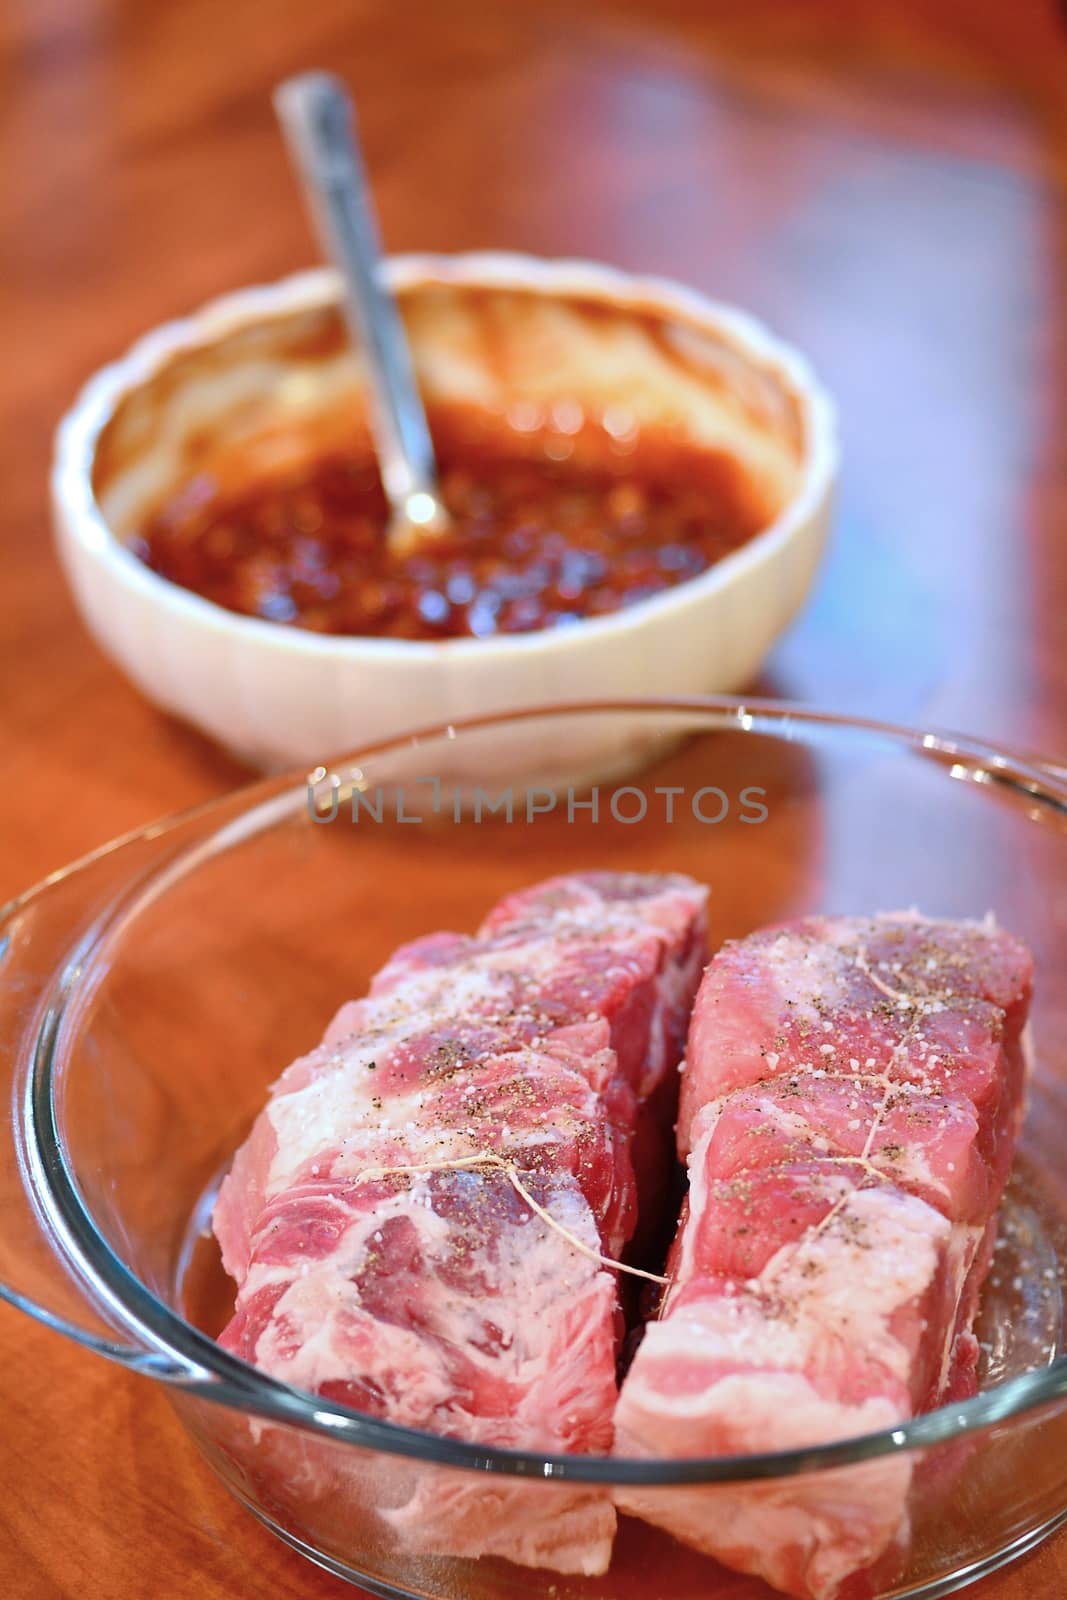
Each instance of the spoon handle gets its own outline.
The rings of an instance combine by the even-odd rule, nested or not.
[[[384,283],[379,245],[363,162],[357,141],[352,100],[341,81],[327,72],[312,71],[287,79],[274,90],[273,101],[288,144],[302,178],[321,243],[341,273],[345,284],[345,310],[350,329],[361,344],[370,369],[372,400],[371,416],[383,485],[396,519],[428,527],[441,520],[434,452],[425,412],[415,381],[410,352],[394,298]]]

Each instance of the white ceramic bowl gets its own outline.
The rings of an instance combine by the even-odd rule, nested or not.
[[[808,592],[825,539],[837,459],[832,406],[803,359],[749,317],[677,286],[583,263],[550,263],[513,255],[395,257],[388,265],[411,334],[419,380],[428,402],[461,403],[522,426],[554,426],[554,404],[603,423],[623,449],[636,430],[652,427],[741,458],[767,504],[768,526],[757,537],[695,579],[615,613],[542,633],[427,642],[329,636],[233,614],[155,575],[126,546],[146,514],[201,464],[206,446],[241,458],[252,472],[301,441],[331,439],[364,417],[360,358],[346,345],[334,275],[320,270],[226,296],[187,319],[157,329],[90,381],[58,430],[52,482],[58,547],[80,609],[95,638],[147,696],[262,768],[311,763],[402,730],[523,706],[593,699],[732,691],[749,680]],[[584,769],[625,766],[641,754],[637,746],[618,747],[584,754]]]

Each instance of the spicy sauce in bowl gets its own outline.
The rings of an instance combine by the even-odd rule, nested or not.
[[[454,523],[447,535],[400,559],[388,549],[385,533],[389,513],[373,455],[337,450],[318,454],[267,478],[229,485],[207,472],[194,478],[147,521],[131,547],[156,573],[234,612],[326,634],[427,640],[523,633],[564,626],[618,610],[695,577],[760,531],[766,518],[734,461],[673,447],[636,448],[624,463],[577,455],[559,459],[497,440],[492,448],[457,438],[438,443],[440,488]]]

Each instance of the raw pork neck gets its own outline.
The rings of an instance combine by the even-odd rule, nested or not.
[[[937,922],[904,913],[874,918],[815,918],[728,944],[711,963],[694,1006],[682,1086],[678,1149],[689,1165],[690,1194],[668,1269],[672,1284],[626,1378],[617,1410],[615,1451],[622,1456],[712,1456],[774,1451],[874,1432],[972,1387],[977,1348],[971,1329],[1021,1117],[1024,1083],[1022,1036],[1031,987],[1031,959],[1020,943],[991,924]],[[806,1600],[864,1591],[856,1576],[906,1540],[911,1458],[887,1456],[857,1469],[734,1487],[619,1492],[616,1503],[729,1564]]]
[[[620,1323],[616,1276],[599,1257],[619,1258],[634,1231],[642,1198],[663,1184],[682,1044],[705,956],[704,889],[680,876],[592,873],[556,879],[505,898],[475,937],[436,934],[399,950],[374,981],[368,998],[342,1006],[318,1048],[285,1071],[222,1187],[213,1220],[226,1268],[238,1283],[236,1313],[221,1338],[225,1346],[276,1378],[384,1419],[459,1439],[535,1452],[610,1452]],[[608,1567],[616,1519],[609,1493],[579,1485],[550,1492],[544,1483],[418,1468],[396,1458],[394,1468],[360,1480],[354,1459],[351,1494],[373,1502],[404,1548],[433,1555],[497,1555],[566,1572],[597,1573]]]

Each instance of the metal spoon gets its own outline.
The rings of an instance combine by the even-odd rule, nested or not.
[[[351,333],[362,345],[369,369],[371,388],[371,422],[383,485],[392,512],[387,538],[391,551],[402,556],[449,529],[449,518],[439,496],[435,458],[426,416],[414,378],[411,356],[395,301],[384,282],[379,245],[364,168],[356,137],[353,104],[345,86],[334,75],[316,70],[287,79],[274,90],[273,102],[324,250],[340,272],[344,283],[344,310]]]

